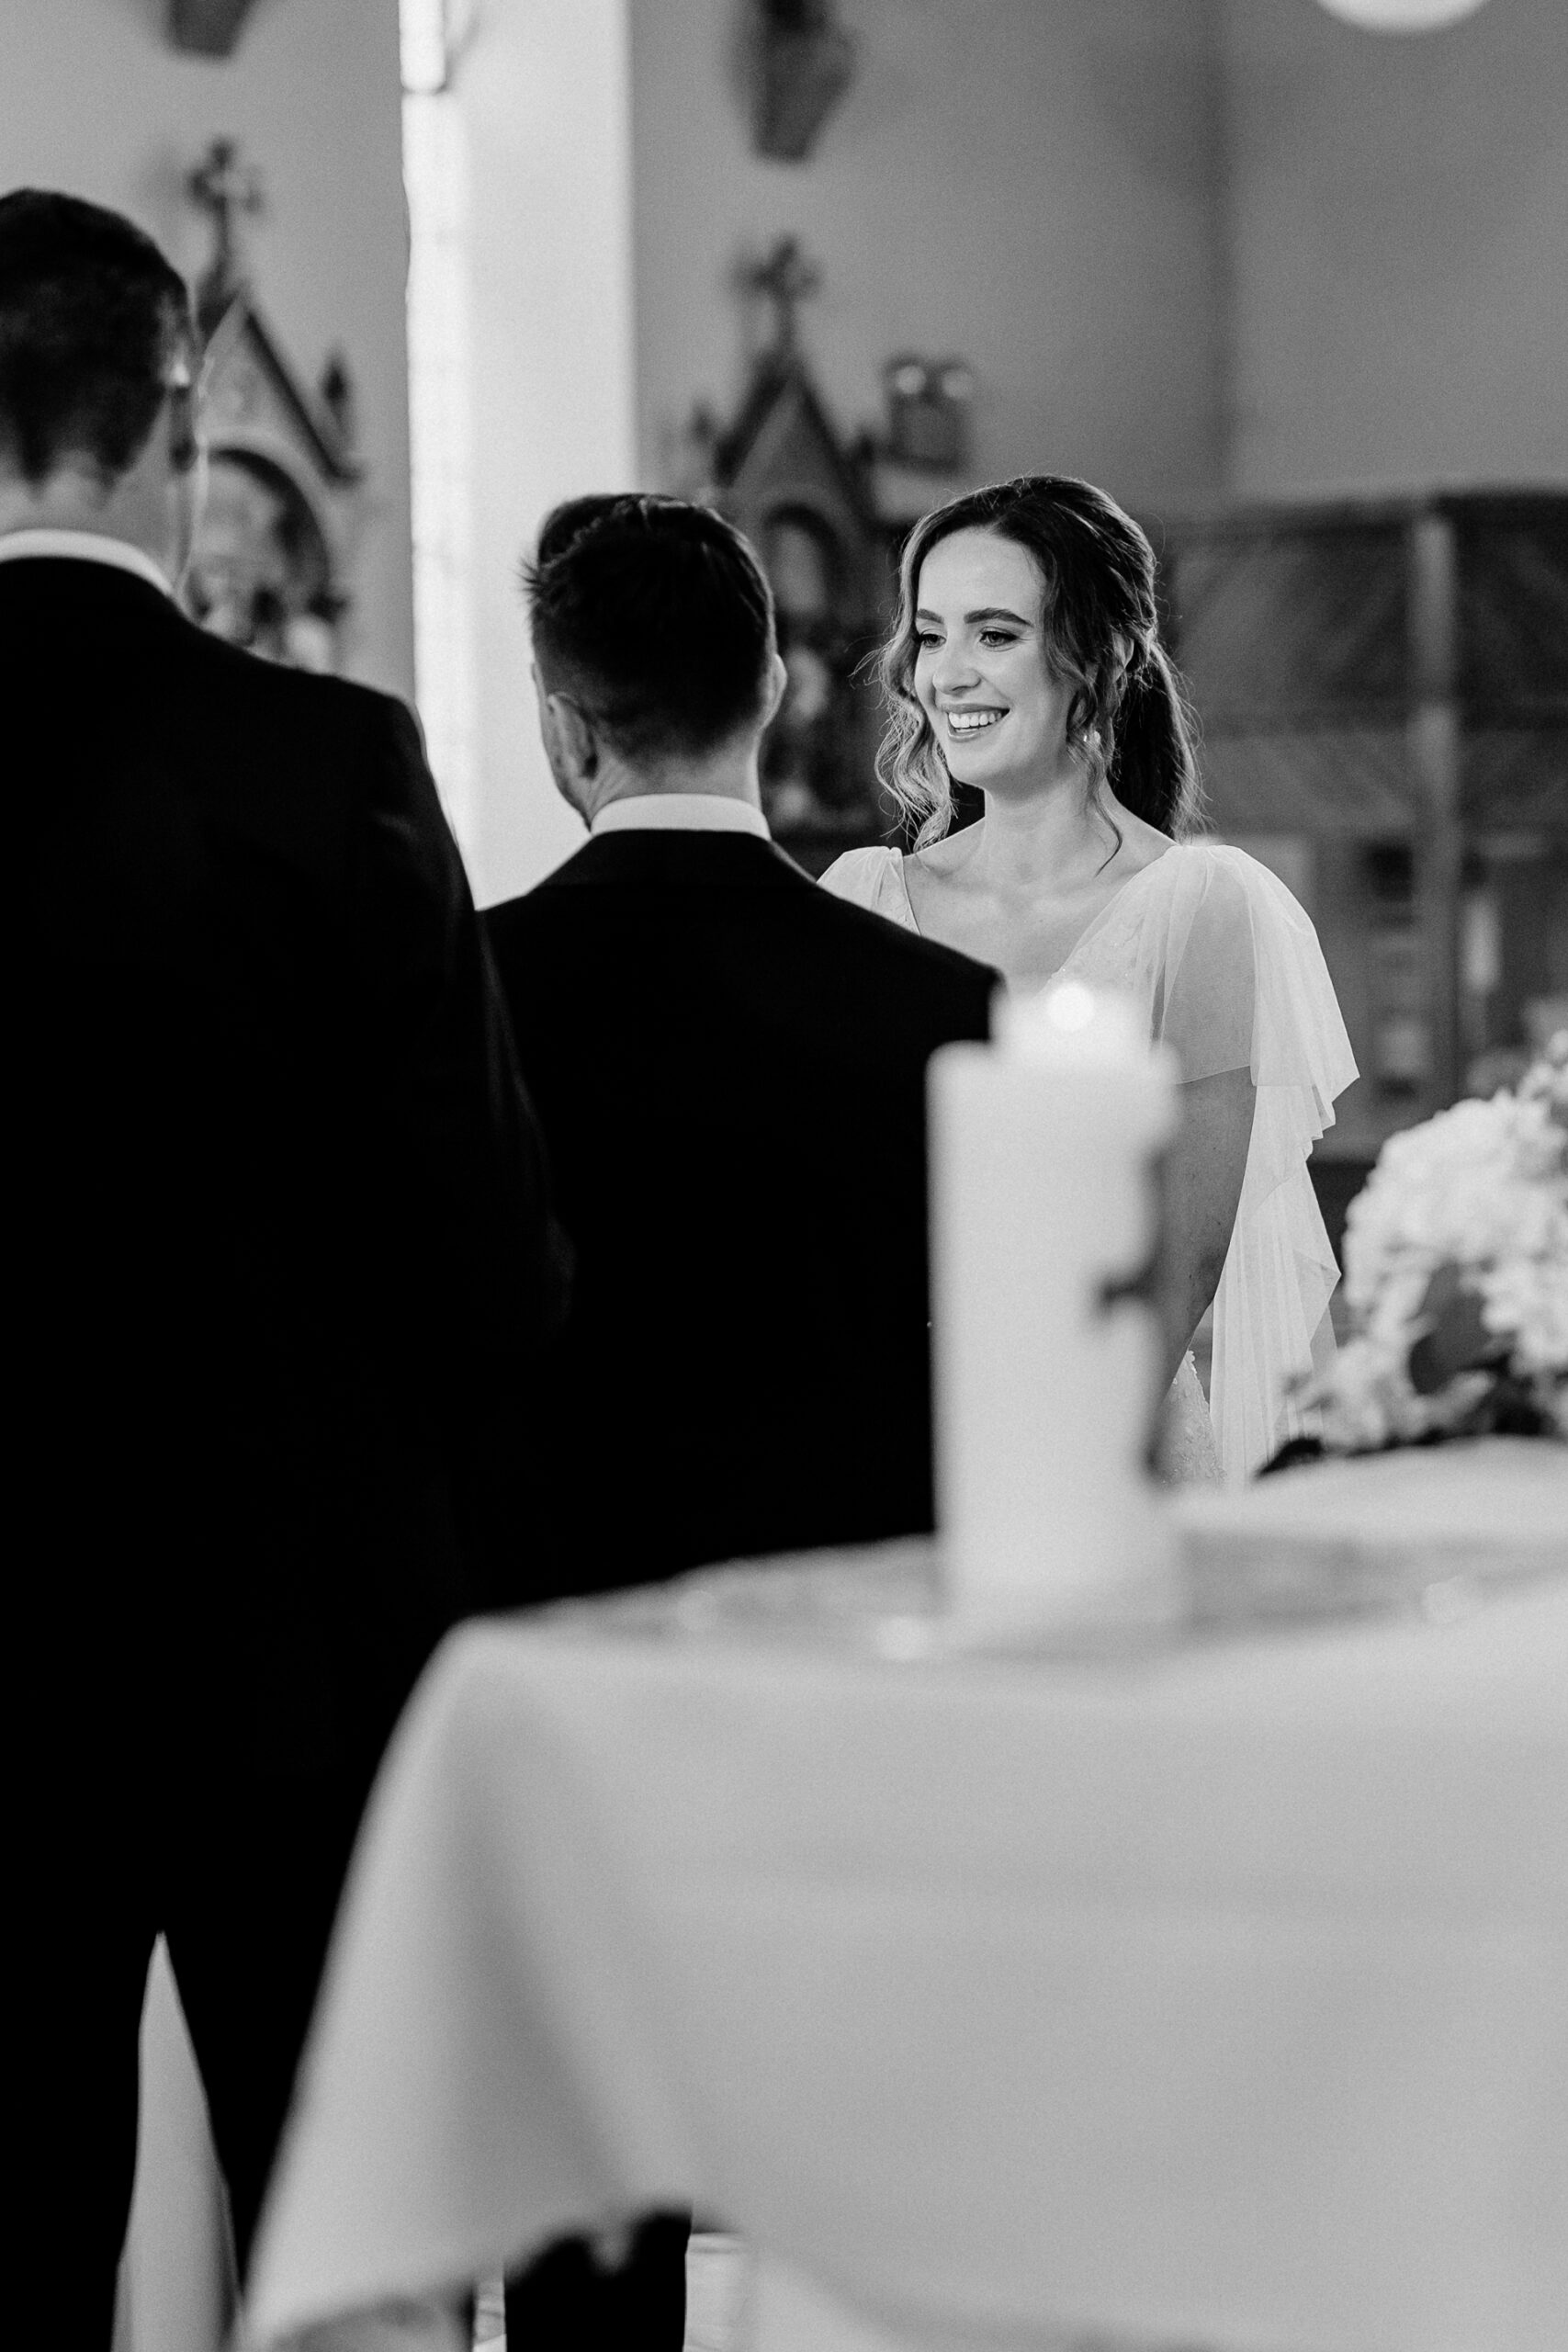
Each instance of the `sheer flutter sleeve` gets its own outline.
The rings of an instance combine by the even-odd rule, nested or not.
[[[1238,849],[1192,843],[1168,853],[1130,886],[1072,967],[1083,974],[1132,987],[1146,1002],[1152,1036],[1171,1046],[1189,1081],[1246,1068],[1256,1090],[1253,1125],[1236,1218],[1214,1302],[1210,1408],[1225,1482],[1243,1482],[1289,1437],[1307,1432],[1311,1421],[1289,1402],[1292,1376],[1323,1364],[1334,1349],[1328,1303],[1339,1275],[1307,1170],[1308,1154],[1334,1117],[1333,1103],[1358,1074],[1314,924],[1288,889],[1265,867]]]
[[[917,929],[901,871],[901,855],[897,848],[872,846],[846,851],[829,866],[820,878],[821,886],[834,895],[867,908],[907,929]]]

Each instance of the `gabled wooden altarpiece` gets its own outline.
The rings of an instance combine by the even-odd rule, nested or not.
[[[202,414],[209,458],[208,494],[185,590],[186,604],[202,625],[249,649],[296,666],[334,670],[340,662],[342,623],[351,603],[346,575],[360,515],[358,492],[363,471],[354,452],[353,390],[342,358],[332,359],[319,387],[311,388],[294,368],[265,316],[238,252],[237,217],[260,207],[260,187],[230,141],[217,140],[189,183],[192,197],[214,220],[215,254],[196,291],[196,317],[203,347]]]
[[[818,872],[845,848],[883,839],[895,812],[883,803],[874,775],[880,703],[863,664],[881,639],[892,605],[887,536],[874,509],[865,464],[834,430],[800,349],[795,313],[816,277],[788,239],[748,279],[774,307],[774,333],[753,362],[750,387],[732,424],[723,432],[702,421],[696,427],[701,492],[734,521],[759,551],[774,590],[781,651],[790,676],[785,700],[764,741],[762,783],[765,808],[773,834],[807,870]]]

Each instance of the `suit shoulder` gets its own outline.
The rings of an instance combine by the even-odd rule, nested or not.
[[[596,894],[558,889],[558,878],[576,860],[571,859],[525,891],[481,909],[479,918],[493,963],[503,982],[519,987],[540,957],[551,959],[565,951],[575,960],[584,950],[589,936],[596,936]]]
[[[354,737],[408,736],[419,742],[418,722],[405,702],[389,693],[347,679],[293,669],[269,662],[212,637],[191,624],[184,639],[186,657],[202,684],[231,707],[243,708],[251,718],[286,730],[320,734],[336,741]]]
[[[911,980],[921,977],[933,990],[980,991],[987,1004],[999,975],[960,951],[928,939],[863,905],[819,888],[815,899],[820,925],[836,935],[864,962]]]
[[[538,929],[556,905],[555,892],[564,878],[571,879],[571,870],[585,854],[587,844],[526,890],[506,899],[497,901],[482,910],[482,921],[492,944],[521,941]],[[579,908],[575,918],[581,920],[582,910]]]
[[[530,893],[495,903],[480,910],[480,922],[492,950],[498,954],[504,952],[523,938],[531,927]]]

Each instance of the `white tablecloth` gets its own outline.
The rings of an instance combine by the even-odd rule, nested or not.
[[[1562,2352],[1568,2344],[1568,1585],[1517,1590],[1446,1622],[1411,1616],[1101,1659],[983,1660],[937,1655],[886,1571],[875,1613],[794,1627],[775,1602],[706,1611],[676,1597],[469,1627],[446,1643],[407,1715],[371,1811],[254,2282],[252,2319],[263,2340],[326,2314],[491,2269],[556,2229],[640,2205],[691,2201],[913,2341],[1035,2342],[1048,2325],[1263,2352]]]

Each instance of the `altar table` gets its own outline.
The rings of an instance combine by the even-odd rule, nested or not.
[[[1568,2344],[1568,1578],[1365,1621],[1009,1657],[964,1656],[943,1639],[929,1553],[887,1552],[698,1578],[664,1591],[465,1627],[446,1643],[404,1719],[368,1818],[253,2281],[250,2324],[262,2344],[332,2314],[487,2273],[554,2233],[647,2206],[694,2203],[867,2323],[913,2345],[1016,2346],[1079,2339],[1253,2352],[1562,2352]]]

